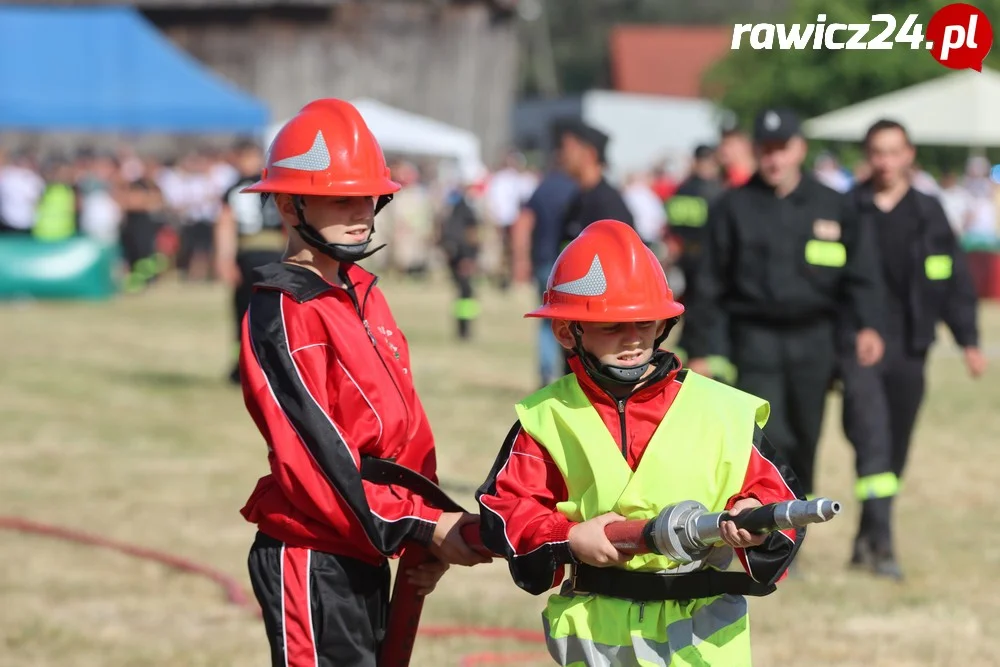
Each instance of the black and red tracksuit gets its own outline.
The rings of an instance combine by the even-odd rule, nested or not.
[[[369,483],[360,474],[362,456],[389,458],[436,481],[435,447],[430,427],[413,385],[408,346],[373,275],[354,264],[341,269],[345,287],[332,285],[306,268],[284,263],[260,266],[242,333],[240,366],[245,404],[267,444],[270,473],[261,478],[241,512],[259,530],[249,558],[251,580],[262,607],[274,664],[284,667],[373,666],[385,620],[389,583],[388,558],[398,556],[408,540],[428,545],[441,512],[402,488]]]
[[[565,566],[572,562],[567,535],[573,523],[556,509],[556,504],[567,500],[567,488],[564,478],[548,452],[520,427],[519,421],[510,431],[488,478],[477,494],[481,513],[481,533],[486,546],[507,558],[513,578],[520,588],[537,595],[559,585],[564,578]],[[659,351],[654,359],[657,368],[645,384],[626,399],[619,401],[601,387],[585,372],[579,357],[572,357],[569,362],[582,388],[599,414],[631,468],[635,470],[650,439],[680,390],[685,375],[677,358],[669,353]],[[804,497],[792,472],[778,457],[759,428],[755,428],[753,449],[740,493],[729,500],[727,510],[739,499],[752,497],[765,504]],[[735,550],[746,572],[756,581],[763,583],[780,581],[804,536],[804,531],[789,530],[771,533],[759,547]]]

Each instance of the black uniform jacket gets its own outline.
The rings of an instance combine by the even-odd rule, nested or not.
[[[745,322],[783,327],[827,321],[832,325],[845,310],[858,328],[882,329],[881,299],[883,289],[878,269],[875,240],[869,228],[861,226],[848,197],[824,186],[806,173],[797,188],[782,199],[757,174],[744,186],[726,192],[711,206],[706,232],[706,240],[686,314],[684,342],[691,358],[718,355],[731,358],[730,342],[734,328]]]
[[[965,254],[959,243],[937,198],[914,190],[918,220],[918,230],[909,247],[896,249],[909,255],[910,276],[905,306],[908,326],[910,352],[924,353],[935,340],[935,330],[938,322],[943,321],[949,328],[957,344],[963,347],[978,347],[977,296]],[[877,213],[871,182],[865,182],[858,185],[849,195],[860,220],[866,227],[873,227]],[[855,323],[847,322],[848,327]]]

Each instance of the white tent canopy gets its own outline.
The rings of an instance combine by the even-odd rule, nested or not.
[[[870,99],[811,119],[805,123],[804,130],[808,137],[819,139],[860,142],[871,124],[882,118],[896,120],[906,127],[914,143],[926,145],[948,145],[974,148],[1000,146],[1000,124],[997,119],[1000,108],[1000,73],[984,68],[982,72],[968,70],[951,74]]]
[[[386,153],[391,153],[442,158],[454,160],[462,176],[470,179],[479,176],[485,168],[481,156],[481,142],[472,132],[448,125],[439,121],[398,109],[374,100],[365,98],[350,101],[358,110]],[[269,145],[287,120],[269,126],[266,132],[265,145]]]

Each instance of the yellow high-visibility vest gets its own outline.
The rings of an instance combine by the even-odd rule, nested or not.
[[[37,240],[51,242],[65,240],[74,236],[76,232],[76,202],[75,193],[72,187],[59,183],[54,183],[47,186],[38,203],[32,234]]]
[[[698,500],[712,512],[723,511],[728,500],[740,491],[751,456],[755,426],[763,427],[769,415],[769,404],[764,400],[687,370],[680,391],[646,447],[637,469],[632,471],[601,418],[571,373],[516,405],[521,427],[549,453],[566,482],[568,497],[557,509],[576,523],[613,511],[629,519],[651,519],[667,506],[686,500]],[[590,594],[575,594],[566,586],[560,593],[550,596],[543,617],[550,653],[561,666],[625,665],[670,667],[711,666],[742,667],[750,665],[749,622],[745,597],[729,594],[688,601],[641,602]],[[662,555],[636,555],[623,566],[626,570],[687,572],[715,566],[705,561],[682,565]]]

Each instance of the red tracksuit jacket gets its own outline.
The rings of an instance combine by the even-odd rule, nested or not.
[[[565,565],[572,561],[568,543],[568,532],[573,523],[556,509],[556,504],[567,499],[567,491],[563,477],[548,452],[516,423],[507,436],[489,477],[477,495],[481,512],[481,531],[485,545],[507,557],[514,580],[521,588],[537,595],[559,585],[564,577]],[[624,409],[620,411],[618,402],[587,375],[578,357],[572,357],[570,364],[582,388],[601,417],[632,469],[636,468],[649,441],[680,389],[683,377],[679,360],[672,354],[660,351],[655,357],[656,369],[646,384],[623,402]],[[753,449],[741,491],[728,502],[727,509],[741,498],[752,497],[764,504],[804,497],[792,472],[775,454],[760,429],[756,427]],[[781,580],[804,535],[804,531],[790,530],[772,533],[761,546],[735,550],[745,570],[755,580],[765,584]]]
[[[271,473],[261,478],[241,513],[267,535],[294,546],[353,557],[374,564],[400,553],[407,539],[428,544],[441,511],[428,507],[419,497],[397,487],[371,484],[360,477],[361,456],[387,457],[436,481],[436,461],[432,432],[413,385],[408,347],[372,274],[352,264],[345,272],[347,288],[335,287],[307,269],[282,262],[261,267],[243,326],[240,365],[246,406],[266,442]]]

